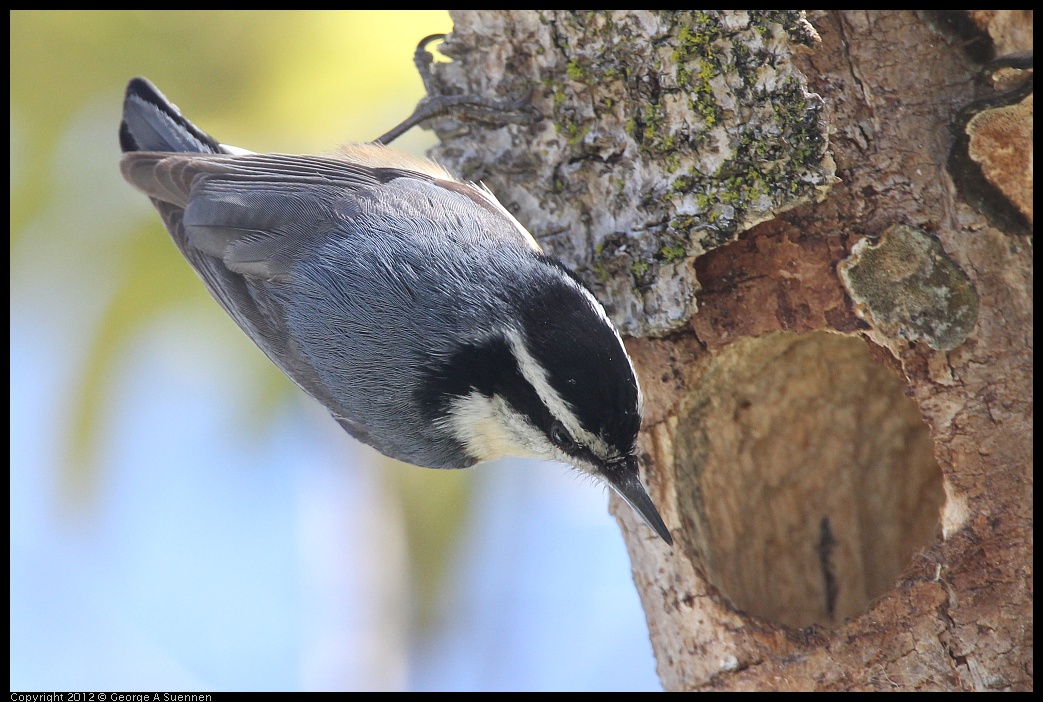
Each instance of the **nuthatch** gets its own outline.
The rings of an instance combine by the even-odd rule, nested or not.
[[[147,80],[135,77],[127,86],[120,136],[123,177],[150,197],[178,248],[225,311],[287,376],[326,407],[346,432],[390,457],[431,468],[461,468],[507,456],[527,456],[564,462],[609,484],[670,545],[671,535],[640,482],[636,449],[643,402],[634,369],[620,338],[598,301],[562,263],[542,253],[535,240],[486,188],[457,180],[436,164],[372,143],[352,143],[324,156],[257,154],[221,144],[192,124]]]

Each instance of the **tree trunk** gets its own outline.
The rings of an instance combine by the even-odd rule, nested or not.
[[[669,549],[619,501],[612,504],[628,545],[663,684],[667,690],[723,689],[914,690],[1032,689],[1032,264],[1032,67],[996,70],[998,90],[981,77],[985,61],[1031,47],[1031,12],[938,13],[634,12],[587,13],[482,11],[453,13],[455,29],[440,49],[454,61],[434,64],[434,84],[447,94],[476,94],[500,99],[532,90],[531,107],[543,120],[498,126],[441,118],[434,157],[461,177],[484,181],[549,250],[575,269],[598,295],[627,339],[647,398],[642,455],[645,481],[676,541]]]

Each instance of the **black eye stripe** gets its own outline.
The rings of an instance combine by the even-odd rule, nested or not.
[[[551,386],[572,409],[580,426],[622,453],[628,452],[634,444],[640,428],[641,418],[638,409],[639,390],[626,351],[610,324],[591,312],[591,302],[578,287],[559,279],[530,291],[523,309],[523,335],[527,349],[539,366],[545,369]],[[560,264],[546,258],[547,266],[560,268]]]
[[[571,456],[582,459],[588,462],[596,465],[602,463],[589,447],[584,446],[575,440],[561,421],[555,420],[548,431],[548,435],[553,443],[560,449]]]
[[[463,397],[475,391],[489,397],[496,395],[503,397],[516,411],[527,417],[534,427],[540,428],[554,445],[569,456],[593,465],[604,463],[590,448],[578,443],[561,421],[555,418],[517,366],[517,361],[506,339],[493,338],[476,345],[462,347],[446,362],[438,363],[427,369],[416,398],[420,406],[433,423],[449,411],[449,404],[454,398]]]
[[[435,422],[447,413],[453,398],[464,397],[475,391],[487,397],[500,396],[516,411],[528,418],[531,424],[550,435],[555,419],[532,385],[522,374],[508,341],[501,337],[494,337],[474,345],[461,346],[449,360],[434,364],[426,369],[416,397],[431,422]],[[571,441],[569,433],[562,427],[564,435]]]
[[[560,448],[567,450],[575,448],[576,442],[568,431],[560,421],[555,421],[552,425],[549,432],[551,440]]]

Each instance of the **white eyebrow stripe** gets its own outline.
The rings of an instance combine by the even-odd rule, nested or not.
[[[584,429],[571,407],[551,385],[546,371],[528,351],[521,333],[512,330],[507,337],[522,376],[530,383],[543,403],[550,411],[552,415],[562,423],[577,442],[589,449],[596,455],[607,460],[615,456],[615,453],[602,438]]]

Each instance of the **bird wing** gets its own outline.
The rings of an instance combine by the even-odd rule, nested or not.
[[[278,367],[307,392],[327,406],[346,430],[364,443],[375,444],[362,428],[346,419],[288,329],[284,305],[272,286],[288,281],[293,263],[313,249],[318,241],[343,228],[338,212],[342,215],[347,199],[360,190],[403,177],[424,177],[394,169],[371,168],[320,157],[269,155],[236,156],[158,152],[134,152],[125,154],[121,166],[125,178],[152,199],[176,245],[202,279],[212,296]]]
[[[126,153],[120,165],[125,178],[152,199],[176,245],[200,276],[213,297],[279,368],[328,408],[345,429],[359,440],[385,450],[342,410],[290,332],[280,284],[291,282],[295,263],[311,255],[330,237],[352,236],[350,221],[362,198],[376,197],[386,201],[387,184],[398,181],[392,189],[406,182],[436,201],[454,200],[453,193],[467,197],[455,207],[476,206],[486,213],[500,233],[510,232],[538,251],[534,240],[492,196],[476,187],[446,178],[434,167],[428,172],[349,161],[337,157],[266,154],[236,155],[137,151]],[[414,213],[428,212],[429,197],[413,199]]]

